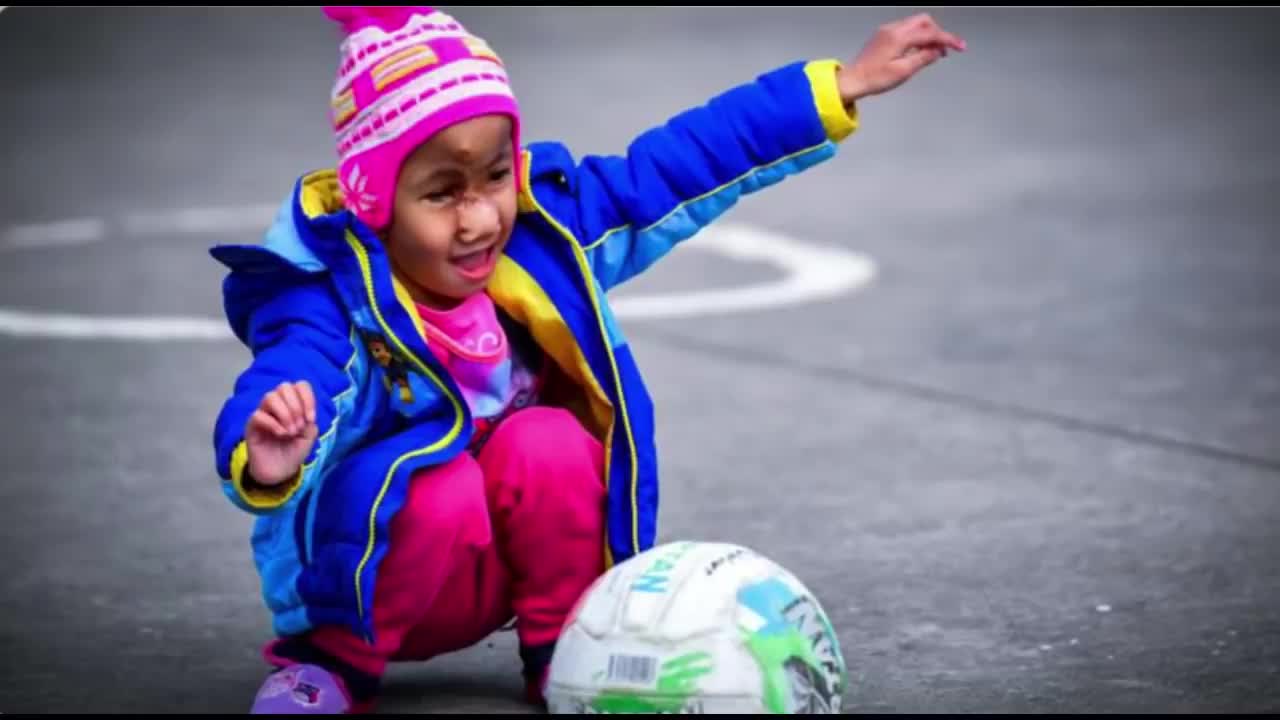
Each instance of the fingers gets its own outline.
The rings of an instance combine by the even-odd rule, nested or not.
[[[901,20],[898,24],[901,29],[920,29],[924,28],[933,29],[940,29],[940,27],[934,18],[928,13],[919,13]]]
[[[912,29],[931,26],[936,26],[936,22],[927,12],[914,15],[884,24],[880,28],[881,32],[894,33],[900,33]]]
[[[274,420],[282,436],[296,436],[304,432],[310,424],[315,423],[315,406],[314,395],[306,381],[298,383],[283,383],[264,397],[260,405],[259,412],[264,412]]]
[[[300,393],[297,388],[296,384],[284,384],[279,389],[281,395],[287,404],[289,408],[293,421],[293,432],[300,433],[303,429],[306,423],[306,416],[304,402]]]
[[[905,30],[900,41],[907,47],[920,47],[937,46],[962,51],[967,47],[962,39],[955,35],[935,26],[920,26]]]
[[[962,38],[943,29],[929,13],[921,13],[905,19],[894,25],[893,30],[898,35],[899,41],[909,47],[922,47],[936,45],[962,52],[966,49],[967,45]]]
[[[940,48],[936,47],[930,47],[926,48],[922,48],[915,52],[910,53],[898,61],[906,70],[908,76],[935,62],[942,56],[944,51]]]
[[[309,450],[312,443],[314,443],[317,438],[319,433],[319,429],[317,425],[313,423],[309,423],[306,427],[303,433],[303,437]]]
[[[953,49],[959,52],[964,52],[967,48],[967,44],[964,39],[953,33],[945,31],[940,28],[935,28],[935,42],[947,48]]]
[[[294,434],[289,432],[272,414],[263,409],[259,409],[252,414],[249,420],[247,432],[261,432],[276,438],[285,439],[290,437]]]
[[[286,390],[286,386],[282,385],[264,397],[260,408],[270,413],[285,430],[289,434],[296,434],[299,430],[300,412],[296,417],[287,397],[291,394]]]
[[[310,385],[307,381],[301,381],[294,386],[302,401],[305,420],[309,424],[314,424],[316,421],[316,406],[314,394]]]

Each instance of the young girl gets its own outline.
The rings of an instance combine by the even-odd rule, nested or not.
[[[225,313],[253,357],[216,420],[215,461],[228,498],[257,517],[251,545],[276,636],[264,649],[273,670],[255,698],[253,712],[352,712],[372,709],[387,662],[426,659],[470,646],[514,619],[530,700],[538,703],[560,626],[580,596],[605,569],[654,545],[658,494],[652,406],[632,355],[609,309],[605,293],[644,270],[744,196],[829,158],[857,124],[856,101],[893,88],[962,43],[923,14],[882,27],[848,67],[832,60],[787,64],[639,136],[623,156],[575,159],[558,143],[521,144],[521,113],[497,53],[451,18],[429,8],[343,8],[325,10],[345,31],[331,103],[339,166],[301,176],[261,245],[215,247],[211,253],[231,270],[224,284]]]

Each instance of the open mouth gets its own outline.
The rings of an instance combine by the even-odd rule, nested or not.
[[[497,245],[495,244],[481,250],[455,257],[451,261],[459,273],[464,277],[471,280],[482,279],[490,273],[495,265],[497,254]]]

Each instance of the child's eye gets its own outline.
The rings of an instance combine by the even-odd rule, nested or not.
[[[435,192],[427,193],[424,197],[427,201],[436,204],[440,204],[446,202],[450,199],[452,193],[448,191]]]
[[[502,169],[495,170],[490,173],[490,180],[495,182],[503,180],[507,178],[511,172],[510,168],[500,168]]]

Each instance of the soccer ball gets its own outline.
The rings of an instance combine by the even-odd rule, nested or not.
[[[566,621],[552,659],[545,691],[549,714],[677,713],[838,714],[847,684],[847,668],[831,623],[816,598],[789,571],[750,549],[735,544],[689,541],[660,545],[611,568],[584,593]]]

